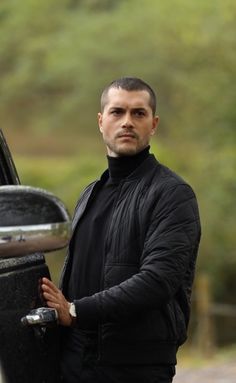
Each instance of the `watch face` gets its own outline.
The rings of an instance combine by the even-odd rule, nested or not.
[[[69,312],[72,317],[76,317],[77,315],[76,316],[76,311],[74,303],[70,303],[70,305]]]

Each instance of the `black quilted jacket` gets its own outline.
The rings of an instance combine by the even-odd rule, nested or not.
[[[117,363],[176,364],[176,350],[185,341],[190,309],[190,299],[197,253],[200,237],[200,223],[197,202],[191,187],[173,172],[158,162],[151,154],[136,170],[119,184],[119,190],[107,235],[103,265],[103,273],[101,283],[101,292],[75,301],[78,318],[78,327],[84,329],[99,325],[99,358],[101,362]],[[107,170],[102,176],[101,180],[89,185],[78,202],[73,222],[74,228],[86,209],[92,190],[108,176]],[[66,294],[71,264],[70,250],[62,274],[62,291]],[[73,246],[73,235],[70,246]]]

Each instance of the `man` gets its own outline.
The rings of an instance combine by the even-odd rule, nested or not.
[[[57,308],[60,324],[64,326],[62,342],[62,370],[63,382],[70,383],[80,382],[123,383],[171,383],[175,372],[176,356],[178,348],[186,339],[186,332],[189,319],[190,298],[197,252],[200,236],[200,227],[197,203],[192,188],[173,172],[158,162],[149,151],[150,138],[155,133],[159,118],[155,116],[156,102],[155,94],[148,84],[137,78],[123,78],[113,82],[103,91],[101,99],[101,111],[98,115],[98,123],[107,149],[108,168],[98,181],[93,183],[86,188],[77,205],[73,222],[73,232],[62,276],[61,291],[51,282],[44,277],[42,287],[48,306]]]

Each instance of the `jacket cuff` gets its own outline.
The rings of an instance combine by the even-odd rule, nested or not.
[[[75,308],[76,308],[77,320],[77,327],[87,329],[94,328],[99,322],[99,313],[96,301],[94,297],[90,296],[91,297],[85,297],[79,300],[74,300]]]

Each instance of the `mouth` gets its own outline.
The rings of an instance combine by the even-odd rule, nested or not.
[[[119,134],[118,133],[117,138],[127,138],[136,139],[137,137],[137,135],[133,133],[121,133],[123,134]]]

